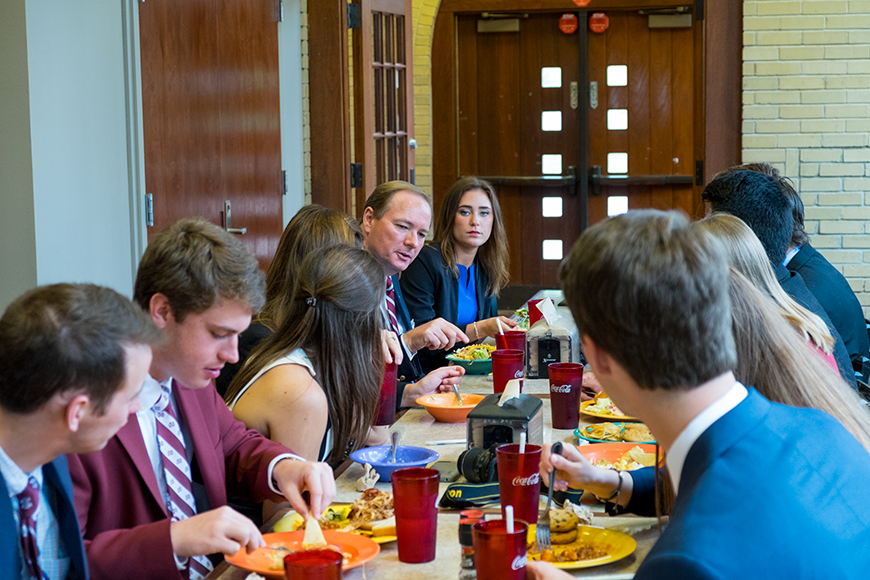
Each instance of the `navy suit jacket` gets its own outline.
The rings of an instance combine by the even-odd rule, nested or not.
[[[88,578],[88,571],[83,544],[73,502],[73,490],[65,456],[61,456],[43,466],[43,485],[53,490],[56,504],[55,513],[59,526],[60,536],[70,560],[70,568],[67,576],[67,580],[84,580]],[[0,494],[0,562],[4,563],[5,574],[12,573],[9,578],[19,579],[22,566],[20,554],[20,541],[11,506],[5,480],[1,477],[2,487]]]
[[[854,369],[856,360],[860,371],[861,358],[870,356],[870,345],[862,308],[857,298],[843,275],[809,244],[805,244],[785,267],[799,274],[809,290],[816,298],[828,315],[842,338]]]
[[[816,409],[795,408],[769,402],[752,388],[746,399],[706,430],[692,446],[686,459],[670,523],[637,572],[636,579],[753,578],[815,578],[864,579],[870,566],[870,511],[866,499],[870,493],[870,454],[832,417]]]
[[[774,267],[778,281],[787,294],[802,306],[822,318],[834,339],[834,345],[833,354],[843,379],[854,388],[857,388],[853,367],[843,340],[825,310],[807,287],[800,275],[779,264]]]
[[[404,384],[417,381],[425,375],[416,356],[412,359],[409,353],[402,343],[403,355],[403,363],[398,367],[397,374],[397,380],[399,384],[397,395],[397,404],[401,400]],[[392,278],[395,294],[396,301],[396,316],[403,333],[415,327],[417,322],[412,319],[404,300],[398,275],[393,275]]]
[[[433,243],[425,245],[418,256],[401,275],[400,280],[408,311],[418,325],[425,323],[440,317],[457,326],[458,308],[458,281],[443,258],[439,244]],[[475,269],[475,287],[478,307],[476,320],[483,320],[497,315],[496,297],[485,295],[490,279],[479,263]],[[424,372],[446,365],[445,351],[431,351],[427,349],[418,353]],[[458,343],[457,348],[465,345]]]

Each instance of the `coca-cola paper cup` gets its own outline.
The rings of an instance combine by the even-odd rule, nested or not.
[[[528,526],[525,521],[514,520],[514,530],[511,534],[507,530],[507,522],[503,520],[490,520],[476,523],[472,528],[473,543],[475,554],[475,565],[478,580],[524,580],[527,557],[527,542]]]
[[[541,447],[537,445],[527,444],[524,453],[519,453],[519,444],[507,444],[499,446],[496,450],[500,497],[503,518],[505,514],[505,506],[512,505],[516,519],[531,523],[537,522],[540,491],[540,480],[539,465],[541,453]]]
[[[343,558],[341,553],[330,549],[308,550],[300,551],[287,555],[284,559],[285,577],[290,580],[340,580],[342,575],[342,566]]]
[[[556,429],[576,429],[579,423],[579,409],[582,386],[583,366],[577,363],[553,363],[548,366],[549,371],[550,395],[552,427]]]
[[[381,426],[386,425],[391,425],[395,422],[396,416],[397,373],[397,366],[394,362],[385,365],[385,373],[381,388],[379,401],[374,422],[373,424]]]
[[[493,383],[494,392],[499,393],[503,392],[508,381],[512,379],[519,379],[523,378],[524,354],[522,350],[497,350],[492,353]]]

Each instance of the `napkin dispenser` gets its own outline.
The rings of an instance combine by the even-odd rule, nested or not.
[[[528,444],[543,445],[543,402],[538,398],[524,393],[508,400],[501,406],[497,405],[502,393],[496,393],[486,396],[467,416],[467,448],[489,448],[495,445],[507,443],[519,443],[521,433],[525,433]]]

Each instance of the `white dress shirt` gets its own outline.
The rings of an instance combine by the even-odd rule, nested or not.
[[[705,409],[691,421],[677,437],[666,456],[666,463],[673,485],[675,495],[678,491],[682,469],[689,451],[701,435],[714,423],[744,400],[748,393],[747,389],[740,383],[735,381],[734,385],[721,397]]]

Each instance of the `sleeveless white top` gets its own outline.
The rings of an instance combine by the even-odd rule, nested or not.
[[[252,385],[255,382],[264,374],[273,368],[284,365],[293,364],[299,365],[305,367],[314,378],[316,373],[310,360],[304,350],[300,348],[288,354],[277,359],[259,371],[240,391],[228,406],[231,411],[240,399]],[[327,429],[321,447],[319,460],[324,461],[331,451],[333,446],[333,431],[331,426],[328,421]]]

